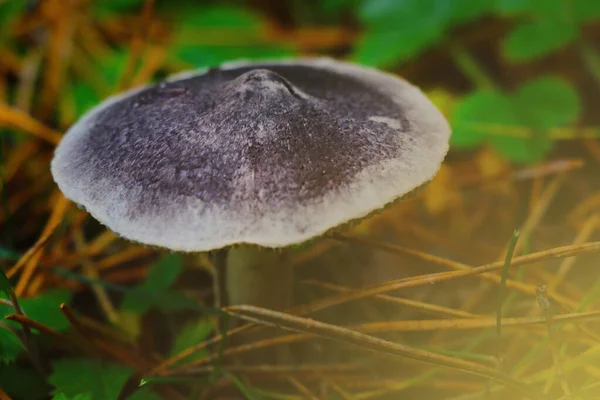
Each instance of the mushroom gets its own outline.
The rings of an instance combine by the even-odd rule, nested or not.
[[[122,237],[144,244],[185,252],[203,252],[226,249],[226,286],[230,304],[251,304],[281,310],[290,305],[292,273],[285,260],[290,246],[314,239],[335,228],[370,215],[433,179],[448,150],[450,127],[442,114],[418,88],[399,77],[374,69],[328,58],[302,58],[290,60],[226,63],[217,68],[179,74],[153,85],[137,88],[107,99],[76,122],[60,141],[51,164],[52,176],[65,196],[86,208],[94,218]]]

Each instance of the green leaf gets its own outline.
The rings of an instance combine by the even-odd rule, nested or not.
[[[186,349],[190,348],[207,339],[213,330],[213,326],[210,320],[206,319],[202,319],[190,322],[183,326],[177,335],[169,355],[174,356]],[[196,352],[194,356],[185,360],[187,362],[205,357],[207,354],[206,350]]]
[[[139,384],[140,387],[152,385],[165,384],[186,383],[193,382],[197,383],[200,381],[201,383],[203,379],[207,381],[207,378],[203,378],[187,376],[157,376],[153,377],[142,378]]]
[[[22,255],[14,251],[0,245],[0,259],[5,259],[11,261],[17,261],[21,256]]]
[[[113,17],[116,14],[121,14],[128,11],[137,11],[141,10],[146,0],[98,0],[91,3],[92,7],[92,15],[102,19]]]
[[[494,5],[494,10],[500,14],[509,15],[535,11],[535,3],[530,0],[495,0]]]
[[[563,0],[495,0],[494,5],[495,11],[504,15],[527,14],[536,18],[551,19],[558,21],[567,21],[569,13],[567,1]]]
[[[108,87],[109,92],[113,92],[117,85],[128,62],[130,56],[127,50],[123,48],[118,48],[106,59],[102,63],[99,67],[99,75],[101,76]]]
[[[7,365],[0,363],[0,387],[10,396],[15,399],[39,400],[48,398],[48,390],[50,389],[41,376],[34,369],[27,369],[14,364]]]
[[[197,309],[198,305],[192,300],[180,293],[175,291],[165,290],[167,291],[154,292],[142,286],[131,289],[126,295],[121,305],[122,309],[130,312],[142,314],[152,307],[157,307],[163,310],[172,311],[190,309]]]
[[[161,400],[161,397],[154,392],[148,388],[145,387],[138,390],[131,395],[127,397],[127,400]]]
[[[144,289],[143,284],[129,290],[126,294],[121,304],[121,308],[130,312],[139,313],[141,314],[146,312],[146,311],[157,303],[160,294]]]
[[[18,357],[20,353],[24,350],[20,341],[11,330],[4,328],[0,324],[0,364],[4,363],[8,363],[14,361]]]
[[[546,135],[542,134],[530,139],[502,136],[497,135],[490,138],[490,141],[495,149],[509,160],[515,163],[529,163],[541,161],[553,147],[553,141]]]
[[[177,292],[172,292],[168,291],[169,287],[173,284],[183,269],[183,257],[179,254],[173,253],[163,257],[151,267],[145,280],[138,286],[128,291],[125,296],[121,307],[126,310],[139,313],[143,313],[153,306],[157,306],[162,308],[171,310],[191,308],[195,308],[195,303],[185,297]]]
[[[493,91],[483,91],[479,92],[475,92],[464,97],[454,108],[451,118],[453,133],[451,137],[451,144],[459,148],[468,148],[480,145],[489,138],[488,125],[514,126],[519,124],[518,117],[515,112],[508,97],[500,93]]]
[[[532,22],[520,24],[511,31],[504,41],[503,45],[505,56],[511,61],[527,61],[537,59],[561,48],[576,38],[578,34],[577,28],[571,24],[561,23],[551,19],[545,19]]]
[[[248,32],[258,32],[263,25],[265,21],[263,16],[244,7],[229,5],[210,5],[208,6],[191,8],[182,14],[182,18],[179,20],[179,24],[183,25],[200,27],[227,28]]]
[[[191,8],[188,12],[184,12],[178,22],[178,27],[173,36],[173,54],[179,59],[198,67],[214,66],[233,59],[263,59],[287,57],[295,54],[290,47],[266,44],[261,37],[261,29],[266,25],[266,20],[263,16],[244,7],[240,7],[224,5],[215,5],[213,6],[197,7]],[[212,39],[217,38],[218,42],[213,45],[207,44],[207,32],[213,31]]]
[[[529,3],[531,8],[532,8],[530,12],[534,17],[551,20],[557,23],[571,23],[568,2],[572,0],[527,0],[526,3]]]
[[[101,99],[99,95],[90,84],[83,82],[79,82],[71,86],[71,93],[73,97],[75,106],[75,115],[78,119],[86,112],[99,103]]]
[[[323,14],[330,15],[339,13],[343,11],[357,8],[362,0],[321,0],[318,4],[320,10]]]
[[[423,50],[441,38],[441,32],[438,30],[430,30],[424,29],[408,31],[401,30],[395,31],[383,31],[369,30],[357,41],[352,58],[360,64],[381,67],[389,66],[397,62],[408,59],[417,55]]]
[[[19,302],[25,314],[30,318],[58,331],[66,331],[70,326],[69,322],[60,311],[59,307],[61,303],[69,303],[73,294],[68,289],[53,289],[44,292],[36,297],[30,298],[21,298]],[[13,308],[6,305],[0,304],[0,316],[4,317],[14,312]],[[20,325],[11,321],[7,321],[14,326],[20,327]]]
[[[569,4],[570,4],[572,8],[573,18],[576,23],[580,24],[588,22],[591,22],[596,19],[600,18],[600,1],[590,0],[570,0]]]
[[[581,107],[577,92],[566,82],[556,77],[540,77],[525,84],[511,96],[513,106],[518,114],[522,125],[533,129],[533,139],[524,139],[498,136],[490,139],[497,150],[506,155],[514,162],[530,162],[541,161],[553,147],[553,142],[547,134],[548,130],[560,127],[566,124],[574,123],[579,116]]]
[[[247,60],[276,59],[290,57],[295,55],[295,51],[290,48],[284,47],[255,45],[253,46],[213,46],[189,45],[187,46],[178,46],[175,53],[177,58],[198,68],[220,65],[221,64],[228,61],[242,59]]]
[[[490,9],[490,4],[487,0],[367,0],[358,9],[358,16],[366,27],[364,34],[358,41],[354,50],[353,59],[359,63],[382,67],[413,57],[440,40],[451,25],[468,21],[481,15]]]
[[[144,287],[156,291],[163,291],[169,288],[175,281],[183,269],[183,258],[181,254],[175,253],[165,255],[155,263],[152,266],[149,270],[144,283]]]
[[[14,23],[24,11],[28,5],[26,1],[5,0],[0,0],[0,42],[4,40],[11,30]]]
[[[513,99],[518,110],[522,110],[523,114],[522,118],[527,125],[534,129],[541,130],[548,130],[558,128],[562,126],[576,122],[581,112],[581,106],[579,97],[577,92],[573,87],[563,80],[557,77],[547,76],[535,79],[526,83],[514,94]]]
[[[513,162],[521,163],[539,161],[551,150],[553,143],[546,131],[576,122],[580,112],[580,102],[576,91],[567,82],[555,77],[542,77],[526,83],[516,93],[506,94],[491,91],[474,93],[463,98],[455,108],[451,117],[454,132],[450,140],[453,146],[466,148],[488,143]],[[532,128],[533,136],[528,138],[510,136],[510,127],[520,128],[527,127]]]
[[[118,397],[122,388],[129,378],[133,373],[132,369],[126,366],[88,359],[60,359],[52,362],[52,373],[48,378],[48,382],[56,387],[56,393],[63,393],[68,397],[74,397],[82,393],[89,393],[91,400],[116,400]]]
[[[1,291],[5,292],[8,296],[8,293],[12,290],[12,286],[9,279],[8,278],[5,273],[1,268],[0,270],[0,291]]]
[[[447,0],[451,6],[449,13],[449,17],[452,23],[463,23],[475,20],[491,10],[493,5],[490,0]]]
[[[161,293],[156,305],[161,309],[166,311],[189,310],[193,310],[198,308],[198,304],[193,300],[187,297],[183,294],[173,290],[172,290]]]
[[[415,3],[414,1],[407,2],[403,0],[363,0],[357,10],[357,14],[363,23],[372,25],[376,24],[382,20],[388,19],[392,15],[396,16],[400,14],[400,9],[409,7]]]
[[[52,399],[53,400],[92,400],[92,396],[88,393],[82,394],[78,394],[74,396],[70,397],[67,396],[63,393],[59,393],[55,395],[54,395]]]

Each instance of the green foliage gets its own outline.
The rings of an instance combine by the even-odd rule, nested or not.
[[[1,245],[0,246],[0,260],[3,259],[11,261],[16,261],[20,258],[20,254]],[[1,281],[2,277],[0,277]]]
[[[562,47],[576,38],[578,32],[575,26],[563,22],[546,19],[523,23],[514,28],[504,41],[504,51],[508,59],[512,61],[522,61],[531,60],[545,55],[553,51]]]
[[[69,84],[70,91],[69,95],[75,108],[73,118],[77,119],[94,106],[101,102],[107,96],[115,93],[117,89],[118,83],[126,65],[129,55],[124,49],[112,51],[107,58],[103,60],[102,65],[98,65],[95,73],[97,73],[96,79],[102,86],[103,90],[101,91],[96,87],[87,81],[77,79]]]
[[[69,399],[82,394],[87,396],[91,400],[117,400],[123,386],[133,373],[132,369],[126,366],[88,359],[60,359],[52,362],[52,372],[47,381],[56,388],[55,394],[61,393]]]
[[[173,39],[172,54],[177,58],[198,68],[217,65],[227,61],[238,59],[265,59],[285,57],[294,55],[294,51],[289,47],[265,43],[261,36],[261,30],[266,26],[266,20],[260,15],[244,7],[225,5],[213,5],[202,7],[194,7],[182,13],[177,22],[177,28]],[[217,42],[213,45],[206,44],[207,35]]]
[[[448,4],[437,7],[439,0],[418,0],[406,1],[384,0],[365,0],[358,10],[358,16],[366,27],[366,32],[358,42],[356,47],[355,60],[364,64],[376,66],[382,66],[412,57],[441,38],[445,28],[449,13]]]
[[[148,388],[145,387],[138,390],[131,395],[127,397],[127,400],[161,400],[161,397],[159,396]]]
[[[12,286],[9,280],[4,271],[0,269],[0,291],[4,292],[7,297],[8,297],[9,292],[12,290]]]
[[[578,94],[572,86],[563,80],[552,76],[543,76],[530,81],[521,86],[514,96],[515,105],[518,109],[523,110],[523,117],[527,125],[535,129],[542,130],[554,129],[575,122],[580,114],[581,107]]]
[[[92,400],[92,396],[88,393],[84,394],[78,394],[74,396],[67,396],[63,393],[59,393],[55,395],[54,395],[52,399],[53,400]]]
[[[323,0],[319,2],[319,6],[320,12],[324,14],[329,16],[357,8],[362,0]]]
[[[12,330],[10,330],[8,326],[4,327],[0,324],[0,364],[4,363],[8,363],[14,361],[19,355],[23,351],[23,347],[20,341]]]
[[[452,144],[458,148],[469,148],[488,142],[507,158],[515,162],[532,162],[541,160],[552,148],[553,143],[546,131],[577,121],[580,111],[579,99],[575,90],[565,82],[555,77],[542,77],[526,83],[515,92],[507,94],[496,91],[479,91],[469,94],[459,101],[451,117],[453,129]],[[510,132],[524,126],[530,128],[532,137],[511,137]]]
[[[4,41],[11,30],[14,23],[21,15],[24,10],[27,6],[27,1],[4,0],[0,0],[0,43]]]
[[[363,0],[356,8],[357,16],[365,28],[364,34],[356,44],[354,59],[365,64],[382,67],[409,59],[443,40],[447,32],[457,25],[474,20],[484,15],[495,13],[502,16],[516,18],[519,22],[507,36],[504,43],[504,53],[510,61],[526,61],[541,57],[559,49],[577,39],[583,25],[600,17],[600,2],[587,0],[412,0]],[[336,7],[344,7],[348,2],[338,0],[331,3]]]
[[[169,289],[179,275],[183,268],[183,257],[179,254],[168,254],[151,267],[145,280],[140,284],[126,293],[125,297],[121,306],[125,310],[135,312],[140,314],[155,306],[164,310],[174,310],[190,308],[195,308],[196,304],[178,292],[169,290]]]
[[[25,314],[30,318],[58,331],[66,331],[70,326],[68,321],[61,313],[59,307],[61,303],[69,304],[73,293],[66,289],[53,289],[46,291],[38,296],[30,298],[24,298],[20,299],[20,304]],[[13,308],[0,303],[0,316],[4,317],[14,312]],[[20,327],[19,324],[8,321],[13,326]]]
[[[497,0],[496,9],[501,13],[520,16],[520,22],[507,36],[504,42],[504,53],[509,60],[516,62],[530,61],[547,55],[562,48],[566,45],[578,39],[584,24],[600,17],[600,2],[585,0]]]
[[[94,16],[98,18],[109,18],[119,14],[125,12],[133,10],[140,10],[143,6],[146,0],[99,0],[91,2],[93,9],[92,11]]]
[[[354,58],[359,63],[381,67],[416,56],[427,48],[443,39],[446,32],[454,25],[472,20],[486,13],[492,8],[489,0],[364,0],[357,11],[358,16],[365,27],[365,32],[356,44]]]
[[[42,377],[34,370],[21,367],[15,364],[4,364],[0,363],[0,387],[10,396],[16,399],[25,399],[30,400],[47,399],[49,388]]]
[[[64,289],[48,290],[37,297],[20,299],[19,302],[24,312],[28,317],[41,323],[57,331],[66,331],[70,325],[60,311],[59,307],[61,303],[69,303],[72,295],[68,290]],[[21,328],[21,325],[12,321],[6,321],[6,327],[0,326],[0,362],[9,362],[14,361],[23,350],[23,347],[13,331]],[[0,317],[3,318],[15,312],[11,306],[0,303]],[[3,289],[8,286],[10,291],[10,283],[2,271],[0,269],[0,284]],[[8,299],[8,293],[2,293],[0,298]]]
[[[171,350],[171,356],[174,356],[184,350],[190,348],[207,339],[213,330],[213,326],[210,320],[206,319],[201,319],[199,320],[190,322],[183,326],[176,336],[175,341]],[[197,352],[191,357],[185,360],[187,362],[205,357],[207,354],[206,350]]]

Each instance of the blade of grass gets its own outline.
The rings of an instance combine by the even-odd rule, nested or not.
[[[52,213],[42,233],[39,238],[35,243],[19,260],[8,272],[7,274],[8,278],[12,277],[24,267],[34,255],[38,253],[46,244],[52,236],[60,223],[67,209],[68,201],[62,194],[54,208]],[[31,277],[29,276],[25,278],[21,275],[21,280],[25,279],[27,280]],[[33,273],[33,271],[29,271],[29,275]]]
[[[309,333],[319,336],[357,346],[390,356],[407,358],[453,369],[488,378],[515,389],[534,399],[540,399],[544,397],[526,385],[496,370],[472,362],[415,349],[404,345],[387,341],[352,330],[309,319],[248,305],[225,307],[225,311],[242,319],[262,324],[269,325],[297,332]]]
[[[538,303],[545,317],[547,324],[547,332],[554,365],[556,370],[556,374],[561,384],[565,396],[570,399],[571,397],[571,390],[564,373],[564,370],[561,364],[557,345],[557,341],[554,332],[552,305],[546,294],[547,290],[547,286],[543,285],[538,290]],[[548,381],[544,393],[548,393],[551,387],[554,375]]]
[[[460,265],[461,270],[457,271],[436,273],[398,280],[391,281],[324,298],[309,304],[294,308],[291,313],[300,315],[321,310],[351,301],[405,288],[427,285],[468,276],[480,275],[501,269],[504,265],[503,261],[495,262],[477,267],[473,267],[447,260],[442,262]],[[600,251],[600,242],[590,242],[585,244],[564,246],[513,258],[510,265],[512,267],[531,264],[547,260]],[[406,249],[397,246],[364,239],[352,238],[348,241],[373,244],[371,245],[390,251],[405,254]],[[514,281],[507,280],[507,287],[510,281],[513,287],[518,287],[524,293],[536,297],[536,288],[529,285],[524,285]],[[553,299],[564,305],[575,306],[577,303],[565,297],[553,294]],[[498,276],[487,274],[496,281],[500,280]],[[431,258],[440,258],[435,256],[427,255]],[[349,240],[345,236],[344,238],[339,240]]]
[[[499,343],[498,350],[498,359],[502,365],[504,347],[502,339],[502,315],[503,307],[506,295],[506,283],[508,276],[509,266],[510,266],[519,236],[519,231],[515,230],[511,238],[506,254],[503,267],[501,273],[501,277],[499,289],[496,320],[496,331]]]
[[[46,126],[24,112],[4,104],[0,103],[0,126],[9,127],[22,131],[32,135],[53,145],[57,145],[62,136],[59,132]]]
[[[445,317],[450,316],[468,318],[477,318],[482,316],[476,314],[427,303],[388,295],[375,295],[374,298],[393,304],[395,304],[417,308],[421,311],[436,315],[441,315]],[[332,290],[338,292],[347,292],[351,289],[329,283],[309,280],[304,280],[302,283]]]

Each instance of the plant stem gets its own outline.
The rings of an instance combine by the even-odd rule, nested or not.
[[[247,245],[243,245],[230,248],[227,258],[226,279],[226,286],[229,305],[248,304],[276,310],[285,310],[291,306],[293,285],[293,272],[291,266],[286,265],[286,252],[278,249],[269,249]]]
[[[495,90],[497,89],[496,85],[483,68],[462,46],[456,43],[449,43],[448,46],[449,51],[455,63],[464,75],[465,74],[479,90]]]
[[[585,65],[588,70],[593,76],[596,82],[596,84],[600,86],[600,56],[587,42],[581,41],[579,44],[579,49],[580,53]]]

